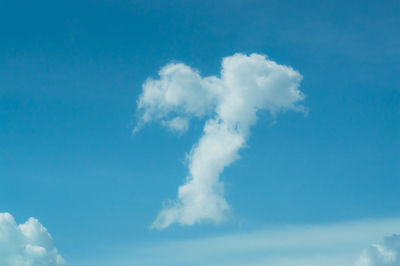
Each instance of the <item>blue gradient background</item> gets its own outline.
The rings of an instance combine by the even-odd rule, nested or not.
[[[60,252],[67,261],[79,260],[119,246],[135,243],[242,232],[270,225],[335,222],[356,219],[396,217],[400,216],[400,34],[400,1],[95,1],[5,1],[1,2],[0,15],[0,211],[11,212],[20,224],[32,215],[48,228]],[[241,158],[223,172],[222,178],[227,185],[226,196],[233,210],[230,222],[217,226],[172,227],[160,232],[148,229],[160,209],[163,199],[175,197],[177,189],[186,176],[185,155],[201,134],[202,121],[197,121],[186,135],[175,136],[157,125],[149,125],[133,137],[131,132],[135,122],[136,100],[147,77],[155,77],[162,66],[171,61],[185,62],[205,75],[218,74],[222,57],[231,55],[236,52],[265,54],[279,63],[292,66],[304,76],[301,88],[307,97],[304,104],[309,110],[308,116],[292,113],[280,115],[275,123],[265,114],[253,129],[247,148],[241,151]]]

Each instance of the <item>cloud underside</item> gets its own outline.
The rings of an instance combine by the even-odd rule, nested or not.
[[[303,107],[298,104],[304,97],[299,87],[302,76],[290,67],[280,65],[263,55],[253,54],[249,56],[241,54],[236,54],[232,56],[223,58],[220,76],[214,76],[202,77],[199,72],[184,64],[168,64],[159,71],[159,79],[148,79],[143,85],[143,91],[138,100],[139,123],[135,130],[139,130],[142,125],[151,121],[158,121],[165,127],[173,131],[182,133],[188,129],[190,119],[197,118],[206,118],[202,136],[188,154],[189,170],[185,183],[179,187],[177,199],[166,203],[153,224],[153,228],[162,229],[174,223],[189,225],[208,221],[218,223],[224,220],[230,208],[224,197],[224,186],[219,177],[225,167],[229,165],[239,158],[238,152],[244,146],[249,135],[250,128],[256,123],[259,111],[266,110],[273,116],[282,111],[290,110],[302,111]]]
[[[65,265],[63,258],[58,253],[57,249],[54,247],[52,239],[50,235],[44,227],[34,218],[30,218],[23,224],[17,225],[12,215],[8,213],[0,213],[0,265],[15,266],[60,266]]]

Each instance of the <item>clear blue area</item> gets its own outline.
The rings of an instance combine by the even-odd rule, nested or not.
[[[20,224],[32,215],[48,228],[61,254],[70,261],[127,245],[163,239],[178,239],[249,230],[273,224],[321,223],[364,218],[399,217],[400,211],[400,1],[164,1],[70,1],[3,1],[0,10],[0,210],[12,213]],[[199,70],[204,75],[218,74],[222,57],[231,55],[236,52],[266,54],[279,63],[291,66],[304,75],[301,90],[308,96],[304,103],[310,111],[308,116],[292,112],[279,116],[275,125],[265,113],[253,130],[247,148],[241,151],[242,158],[223,172],[223,179],[227,184],[226,196],[233,210],[230,222],[217,226],[172,227],[162,232],[148,230],[166,198],[175,198],[178,185],[182,184],[187,172],[184,163],[185,155],[201,134],[202,121],[198,121],[186,135],[176,136],[157,125],[148,126],[136,135],[131,134],[135,121],[136,100],[147,77],[156,76],[159,69],[171,60],[183,62]]]

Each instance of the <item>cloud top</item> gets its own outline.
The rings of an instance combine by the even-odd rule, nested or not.
[[[12,215],[8,213],[0,213],[0,265],[21,266],[61,266],[65,265],[65,262],[56,249],[53,244],[52,238],[44,226],[42,226],[36,218],[30,218],[23,224],[17,225]]]
[[[229,206],[224,197],[224,186],[219,177],[225,167],[229,165],[239,158],[238,152],[245,144],[250,132],[250,128],[257,122],[259,111],[266,110],[274,117],[278,112],[288,110],[301,111],[305,109],[298,103],[305,98],[299,88],[302,77],[300,73],[287,66],[280,65],[263,55],[257,54],[246,55],[238,53],[228,57],[223,58],[221,72],[219,77],[215,76],[202,77],[199,72],[184,64],[168,64],[159,71],[159,79],[148,79],[143,85],[143,91],[138,100],[138,106],[139,122],[135,132],[144,124],[156,120],[166,127],[178,132],[183,132],[188,129],[190,118],[207,118],[204,126],[203,133],[199,140],[192,148],[189,154],[189,173],[184,184],[178,188],[178,199],[164,205],[152,227],[162,229],[176,222],[182,225],[189,225],[209,221],[218,223],[224,220],[229,210]]]

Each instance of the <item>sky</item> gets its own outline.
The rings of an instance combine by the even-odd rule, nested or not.
[[[365,266],[400,265],[400,116],[400,34],[400,3],[396,1],[135,1],[122,0],[51,1],[4,1],[0,12],[0,264],[15,266],[58,265],[268,265],[279,266],[322,265]]]

